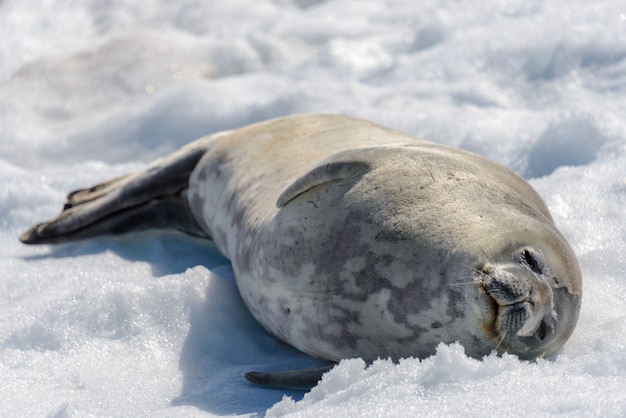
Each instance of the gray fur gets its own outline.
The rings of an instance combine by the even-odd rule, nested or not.
[[[134,195],[134,208],[154,201],[155,178],[165,178],[182,212],[171,216],[172,225],[210,236],[224,255],[232,261],[240,294],[253,315],[270,333],[312,356],[335,362],[344,358],[361,357],[367,360],[431,355],[439,343],[461,342],[470,356],[480,357],[494,350],[510,352],[529,359],[552,354],[564,344],[576,325],[582,292],[581,274],[573,252],[557,230],[543,201],[525,181],[501,165],[476,155],[413,138],[364,121],[341,116],[321,115],[300,115],[268,121],[200,139],[168,159],[156,163],[145,172],[103,186],[95,199],[68,209],[69,213],[35,228],[38,244],[53,240],[58,231],[79,231],[111,208],[124,206],[121,196]],[[113,212],[122,218],[132,216],[133,207]],[[172,168],[184,160],[182,172]]]

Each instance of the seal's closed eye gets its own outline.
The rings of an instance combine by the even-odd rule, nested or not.
[[[530,269],[534,272],[538,274],[543,274],[543,269],[542,267],[536,259],[534,254],[535,253],[528,249],[524,249],[522,255],[522,259],[525,264],[529,266]]]

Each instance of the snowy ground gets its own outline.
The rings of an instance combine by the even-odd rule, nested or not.
[[[3,0],[0,9],[0,416],[203,416],[237,414],[316,416],[407,416],[430,415],[500,416],[626,416],[626,62],[626,7],[621,0],[594,2],[561,0],[459,1],[293,0],[137,1]],[[570,341],[556,358],[531,364],[510,356],[490,356],[481,361],[465,357],[460,345],[442,346],[436,355],[424,360],[408,359],[396,365],[383,360],[366,369],[360,360],[345,361],[308,394],[254,388],[240,377],[244,370],[313,366],[315,361],[272,339],[253,321],[237,295],[229,264],[206,242],[172,233],[144,235],[40,248],[20,246],[16,237],[28,227],[60,211],[65,192],[130,171],[202,134],[296,112],[337,112],[363,117],[424,138],[478,152],[504,164],[528,178],[545,199],[561,229],[579,257],[584,276],[584,298],[580,322]]]

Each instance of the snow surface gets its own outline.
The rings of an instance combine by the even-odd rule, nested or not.
[[[467,1],[232,0],[198,1],[3,0],[0,9],[0,417],[15,417],[287,415],[300,416],[626,416],[626,121],[626,7],[622,1],[537,0]],[[524,175],[545,199],[557,223],[579,257],[584,276],[584,297],[579,326],[557,357],[528,364],[508,355],[477,360],[466,357],[460,345],[441,346],[436,355],[425,360],[407,359],[395,365],[383,359],[368,367],[358,359],[344,361],[308,394],[255,388],[240,377],[243,371],[315,366],[316,361],[273,339],[255,323],[238,297],[229,264],[207,242],[173,233],[149,233],[117,239],[110,238],[52,247],[25,247],[16,240],[21,231],[59,212],[66,192],[136,169],[200,135],[296,112],[336,112],[362,117],[412,134],[486,155]]]

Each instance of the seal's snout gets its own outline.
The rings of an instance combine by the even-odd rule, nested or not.
[[[493,328],[499,336],[500,349],[516,354],[524,358],[534,358],[545,354],[556,332],[558,315],[555,304],[554,292],[549,279],[549,270],[546,266],[540,253],[535,250],[525,248],[516,253],[512,261],[494,264],[483,268],[479,280],[481,286],[491,301],[495,317]]]

